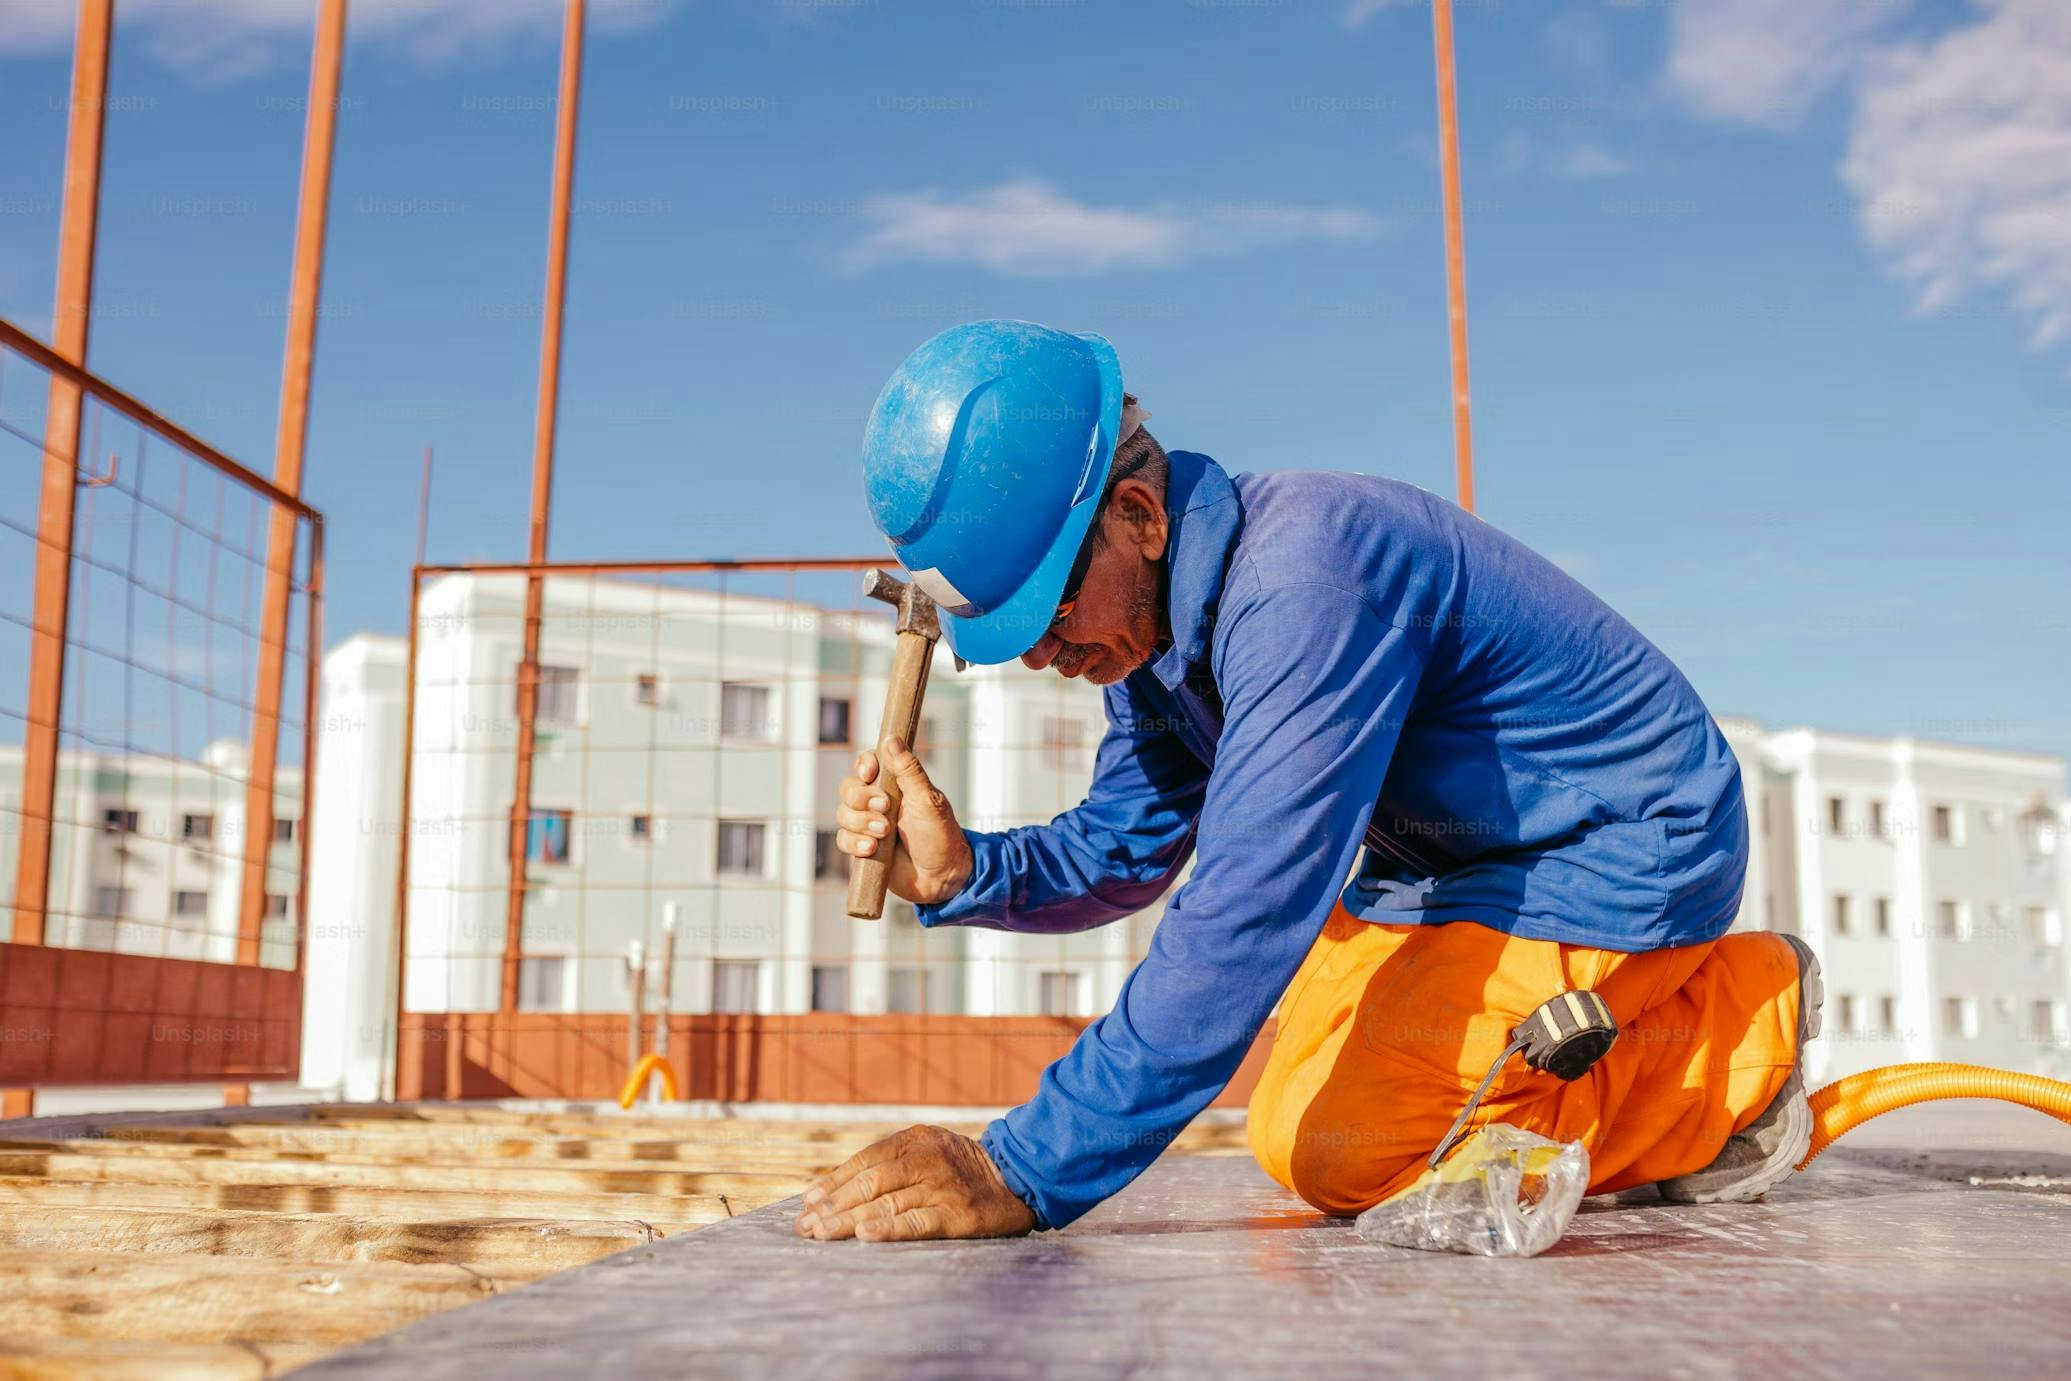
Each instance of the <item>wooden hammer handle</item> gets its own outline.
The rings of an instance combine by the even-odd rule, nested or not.
[[[898,633],[878,744],[887,736],[898,736],[910,750],[914,749],[934,640],[917,632]],[[897,780],[880,752],[875,785],[888,800],[886,812],[890,827],[873,857],[851,857],[846,913],[851,918],[876,919],[883,915],[890,866],[898,846],[898,825],[902,796]]]

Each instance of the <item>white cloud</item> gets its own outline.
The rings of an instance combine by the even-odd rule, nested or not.
[[[1684,0],[1671,13],[1667,78],[1672,89],[1700,115],[1724,121],[1779,127],[1789,125],[1822,95],[1849,76],[1869,53],[1880,31],[1907,8],[1911,0]]]
[[[1168,267],[1192,258],[1231,253],[1262,244],[1309,240],[1352,241],[1372,238],[1381,228],[1376,218],[1363,210],[1341,207],[1305,207],[1266,202],[1223,202],[1198,208],[1095,206],[1074,200],[1043,181],[1025,177],[961,197],[932,192],[885,194],[866,200],[861,210],[867,233],[837,257],[844,267],[860,269],[898,260],[973,264],[1004,275],[1041,276],[1095,273],[1114,269]]]
[[[1530,174],[1568,181],[1590,181],[1625,176],[1640,170],[1634,161],[1603,144],[1587,140],[1547,143],[1521,131],[1514,131],[1503,140],[1497,162],[1498,171],[1508,174]]]
[[[284,62],[304,62],[314,24],[315,0],[120,0],[116,7],[119,45],[134,31],[155,61],[205,80],[228,80]],[[353,0],[348,13],[348,35],[354,40],[371,39],[394,45],[420,61],[437,63],[495,49],[513,40],[556,40],[562,23],[563,0]],[[77,0],[10,0],[6,21],[0,25],[0,54],[65,51],[72,40]],[[588,9],[592,33],[642,27],[666,16],[673,0],[595,0]]]
[[[1864,70],[1842,175],[1858,198],[1864,236],[1916,290],[1923,312],[1948,307],[1977,289],[2002,289],[2026,323],[2037,346],[2071,338],[2071,7],[2058,0],[1991,0],[1980,20],[1928,43],[1895,48]]]
[[[1343,27],[1349,30],[1361,29],[1379,14],[1388,9],[1421,3],[1421,0],[1346,0],[1340,11],[1340,20]]]

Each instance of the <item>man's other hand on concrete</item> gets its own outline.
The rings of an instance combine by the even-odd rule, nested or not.
[[[1032,1231],[1036,1220],[1030,1208],[1011,1191],[980,1143],[938,1126],[913,1126],[882,1139],[863,1149],[809,1188],[795,1226],[798,1235],[824,1241],[846,1240],[885,1241],[1016,1236]]]

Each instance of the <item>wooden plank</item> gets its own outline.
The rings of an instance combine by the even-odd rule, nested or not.
[[[321,1345],[230,1343],[181,1345],[128,1343],[105,1339],[83,1340],[48,1337],[9,1337],[0,1340],[0,1375],[15,1381],[252,1381],[282,1375],[335,1349]]]
[[[765,1118],[712,1118],[684,1114],[573,1112],[517,1110],[462,1103],[397,1105],[345,1104],[316,1106],[308,1110],[312,1121],[354,1123],[418,1123],[510,1126],[588,1136],[690,1136],[750,1127],[804,1139],[832,1140],[859,1137],[867,1141],[914,1124],[916,1119],[836,1120]],[[940,1124],[975,1136],[986,1124],[981,1120]]]
[[[309,1124],[375,1129],[414,1125],[425,1127],[507,1127],[517,1135],[542,1133],[587,1139],[723,1140],[766,1139],[772,1144],[868,1143],[912,1124],[914,1120],[831,1120],[742,1117],[532,1111],[463,1104],[337,1104],[309,1108]],[[1173,1146],[1182,1148],[1245,1146],[1248,1132],[1242,1119],[1199,1120],[1174,1139]],[[973,1137],[985,1130],[984,1121],[957,1121],[939,1124]]]
[[[631,1164],[621,1166],[537,1165],[518,1163],[340,1163],[278,1158],[253,1162],[215,1158],[186,1158],[170,1155],[110,1155],[66,1150],[0,1149],[0,1176],[82,1181],[164,1181],[190,1178],[208,1184],[455,1190],[494,1194],[723,1194],[736,1203],[765,1204],[798,1192],[804,1183],[801,1176],[640,1168]]]
[[[280,1258],[308,1262],[382,1261],[463,1265],[503,1277],[528,1279],[575,1267],[615,1252],[655,1241],[661,1235],[647,1223],[603,1220],[473,1219],[400,1222],[333,1215],[279,1214],[243,1210],[17,1207],[0,1214],[0,1250],[105,1251]]]
[[[833,1143],[819,1147],[720,1142],[616,1139],[597,1141],[568,1137],[483,1134],[467,1128],[395,1132],[348,1128],[265,1125],[226,1127],[143,1129],[125,1128],[98,1141],[0,1143],[6,1150],[56,1147],[109,1154],[158,1154],[245,1159],[270,1157],[321,1160],[368,1157],[391,1163],[463,1160],[496,1163],[658,1163],[712,1171],[784,1172],[811,1175],[837,1164],[866,1143]]]
[[[0,1335],[191,1344],[234,1342],[346,1345],[515,1286],[462,1266],[378,1263],[297,1263],[208,1256],[173,1257],[115,1252],[49,1253],[0,1251]]]
[[[678,1233],[730,1217],[729,1202],[721,1195],[579,1194],[558,1195],[441,1190],[390,1189],[318,1184],[208,1184],[183,1175],[164,1181],[54,1181],[41,1178],[0,1176],[0,1206],[29,1205],[50,1207],[220,1209],[350,1216],[401,1222],[503,1217],[562,1219],[575,1217],[647,1223],[665,1234]]]

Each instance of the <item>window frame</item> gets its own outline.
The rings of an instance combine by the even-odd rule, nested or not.
[[[751,1015],[761,1011],[761,960],[753,958],[715,957],[712,961],[710,999],[710,1012],[715,1015]],[[747,1006],[722,1005],[723,978],[729,973],[737,978],[745,971],[748,988]]]
[[[583,722],[585,683],[581,668],[542,662],[538,666],[534,719],[535,729],[580,728]],[[519,713],[523,664],[522,659],[515,665],[513,681],[513,715]],[[561,696],[565,689],[567,697],[566,716],[560,714]],[[556,707],[550,712],[550,702]]]
[[[845,1014],[852,1010],[852,964],[842,963],[838,964],[815,964],[810,967],[809,978],[809,1011],[814,1012]],[[839,975],[841,1002],[839,1006],[824,1006],[821,1001],[821,983],[823,975]]]
[[[569,996],[575,968],[566,954],[525,954],[520,957],[518,980],[517,1004],[519,1012],[574,1013],[578,1004]],[[540,972],[546,972],[548,964],[556,967],[551,971],[558,975],[559,994],[553,1005],[542,1005],[527,1000]]]
[[[714,877],[768,880],[772,852],[769,847],[770,828],[767,821],[745,817],[723,817],[714,821]],[[754,858],[750,867],[727,867],[727,842],[730,828],[752,830]]]
[[[574,828],[575,811],[569,809],[535,803],[531,807],[526,829],[524,861],[526,865],[553,868],[568,868],[576,866],[576,832]],[[538,854],[534,852],[535,831],[542,821],[549,821],[557,817],[562,821],[564,829],[562,856],[558,859],[546,857],[544,851]],[[543,831],[539,837],[545,840],[547,836]]]
[[[722,681],[719,686],[718,739],[749,743],[771,743],[779,738],[779,728],[773,708],[777,703],[773,689],[767,682],[751,681]],[[734,727],[735,721],[728,709],[729,692],[746,692],[760,697],[760,722],[746,731]]]

